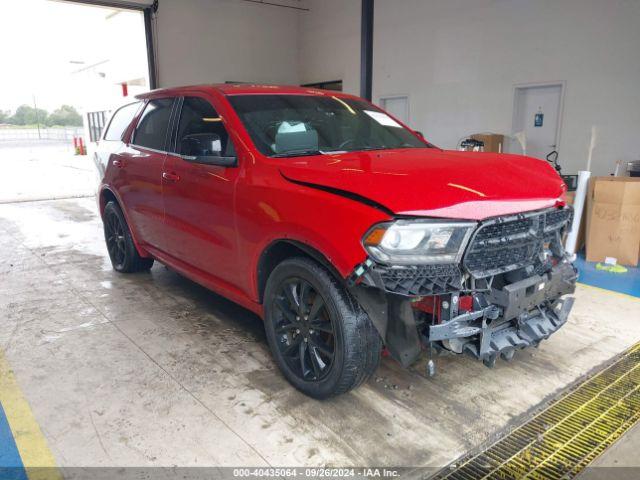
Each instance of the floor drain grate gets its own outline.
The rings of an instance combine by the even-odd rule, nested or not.
[[[432,478],[440,480],[515,479],[569,479],[578,475],[585,467],[640,419],[640,343],[622,355],[616,362],[576,387],[529,420],[503,437],[480,453],[463,458],[450,467],[441,471]]]

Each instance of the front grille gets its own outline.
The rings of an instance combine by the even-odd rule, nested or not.
[[[533,226],[533,219],[521,219],[523,220],[505,223],[491,224],[486,226],[477,232],[476,241],[480,242],[491,241],[492,239],[499,238],[506,236],[520,235],[529,232]]]
[[[495,218],[482,222],[472,237],[464,257],[463,264],[467,271],[477,278],[483,278],[516,269],[532,263],[535,257],[543,249],[543,243],[562,229],[567,223],[571,216],[571,208],[548,210]]]
[[[546,213],[545,220],[545,232],[553,231],[562,228],[565,224],[571,220],[572,216],[572,210],[569,208],[564,208],[550,211]]]

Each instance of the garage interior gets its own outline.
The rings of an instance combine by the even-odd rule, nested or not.
[[[495,135],[501,136],[500,151],[544,157],[556,150],[561,173],[587,185],[583,223],[574,248],[580,276],[573,310],[566,326],[545,342],[489,369],[470,357],[438,355],[436,376],[429,377],[426,356],[407,370],[386,356],[375,376],[359,389],[329,401],[316,401],[291,388],[272,361],[261,318],[157,263],[149,272],[123,276],[111,270],[95,196],[29,201],[1,197],[0,218],[0,478],[122,478],[142,472],[147,478],[234,477],[233,467],[387,467],[414,478],[638,478],[640,465],[636,452],[640,441],[640,368],[635,356],[640,337],[640,198],[634,173],[640,168],[637,138],[640,125],[640,61],[640,3],[626,0],[479,0],[431,1],[411,0],[228,0],[90,1],[75,3],[137,11],[144,15],[150,88],[210,83],[284,84],[338,90],[368,98],[442,148],[456,151],[470,136],[483,136],[488,150]],[[564,416],[569,417],[623,384],[626,389],[601,409],[625,404],[626,411],[578,458],[566,459],[566,469],[543,475],[523,447],[515,460],[526,463],[522,470],[502,467],[513,458],[456,476],[463,467],[587,383],[625,360],[629,369]],[[631,214],[624,226],[621,253],[608,248],[590,211],[598,204],[598,183],[609,182],[632,185],[622,201]],[[544,112],[550,138],[521,133],[520,119],[542,115],[541,98],[556,95]],[[577,447],[577,433],[552,446],[547,458]],[[585,432],[595,422],[578,418]],[[92,166],[91,147],[85,161]],[[570,187],[569,198],[580,194]]]

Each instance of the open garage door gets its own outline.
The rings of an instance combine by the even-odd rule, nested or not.
[[[55,1],[65,1],[65,2],[116,9],[122,11],[141,12],[143,16],[145,37],[145,44],[147,52],[148,79],[150,89],[158,88],[157,77],[155,45],[153,36],[152,19],[152,14],[158,9],[158,0],[152,0],[111,1],[91,0],[52,0]]]
[[[19,0],[3,5],[2,43],[13,47],[4,49],[3,62],[9,75],[3,75],[0,97],[0,161],[3,171],[0,181],[0,203],[88,196],[94,195],[98,178],[92,154],[112,111],[128,101],[135,95],[155,87],[155,67],[151,26],[151,5],[140,2],[114,2],[31,0]]]

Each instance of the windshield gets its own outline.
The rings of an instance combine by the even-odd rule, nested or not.
[[[363,101],[337,97],[302,95],[255,95],[230,95],[229,100],[239,116],[256,146],[264,155],[271,156],[287,157],[347,151],[410,148],[424,148],[430,145],[416,137],[412,132],[403,127],[381,110]]]

